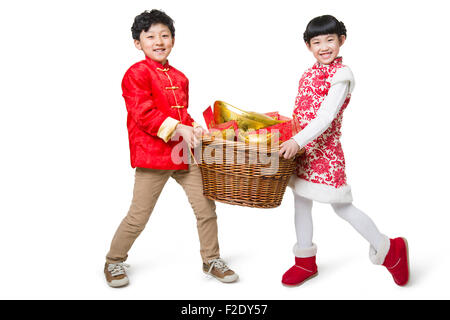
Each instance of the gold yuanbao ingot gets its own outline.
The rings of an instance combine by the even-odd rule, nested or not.
[[[220,139],[225,140],[234,141],[235,135],[235,133],[234,128],[227,128],[229,129],[219,130],[212,130],[210,134],[210,135],[216,139]]]
[[[280,123],[285,121],[276,120],[266,115],[260,113],[254,112],[248,112],[235,107],[225,102],[221,101],[214,101],[214,119],[217,124],[219,124],[234,120],[237,122],[239,129],[246,131],[249,130],[256,130],[264,128]],[[231,109],[238,111],[239,113],[229,110]]]
[[[238,136],[238,140],[249,144],[256,145],[261,145],[265,144],[270,146],[272,142],[277,143],[279,140],[279,134],[278,132],[274,133],[268,133],[266,132],[262,133],[258,133],[249,131],[245,131],[239,130]]]

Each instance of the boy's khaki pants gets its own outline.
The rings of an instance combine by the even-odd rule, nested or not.
[[[151,214],[159,196],[164,186],[170,177],[174,178],[183,188],[194,211],[197,221],[197,226],[200,243],[200,252],[203,262],[220,257],[219,251],[217,221],[214,201],[203,196],[202,181],[200,169],[194,165],[190,165],[189,170],[160,170],[141,168],[136,168],[135,177],[135,182],[132,202],[127,215],[122,221],[117,230],[113,238],[109,252],[105,258],[108,263],[124,262],[128,256],[127,254],[135,240],[143,230]]]

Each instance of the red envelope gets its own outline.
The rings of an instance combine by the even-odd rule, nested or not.
[[[211,106],[209,106],[203,113],[204,118],[207,128],[210,129],[214,127],[215,126],[214,115]]]

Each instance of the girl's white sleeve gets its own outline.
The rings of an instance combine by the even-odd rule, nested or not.
[[[353,76],[349,68],[347,67],[339,70],[332,79],[331,85],[327,97],[323,100],[315,118],[301,131],[291,139],[294,139],[301,148],[308,144],[319,136],[328,128],[339,112],[348,94],[353,90],[354,84]]]

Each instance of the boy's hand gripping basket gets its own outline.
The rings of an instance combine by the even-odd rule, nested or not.
[[[208,198],[228,204],[259,208],[273,208],[280,205],[287,185],[291,176],[295,172],[297,158],[305,151],[301,150],[292,160],[279,157],[279,146],[261,148],[261,146],[248,144],[238,141],[232,141],[202,137],[202,155],[198,164],[201,170],[203,183],[203,193]]]

